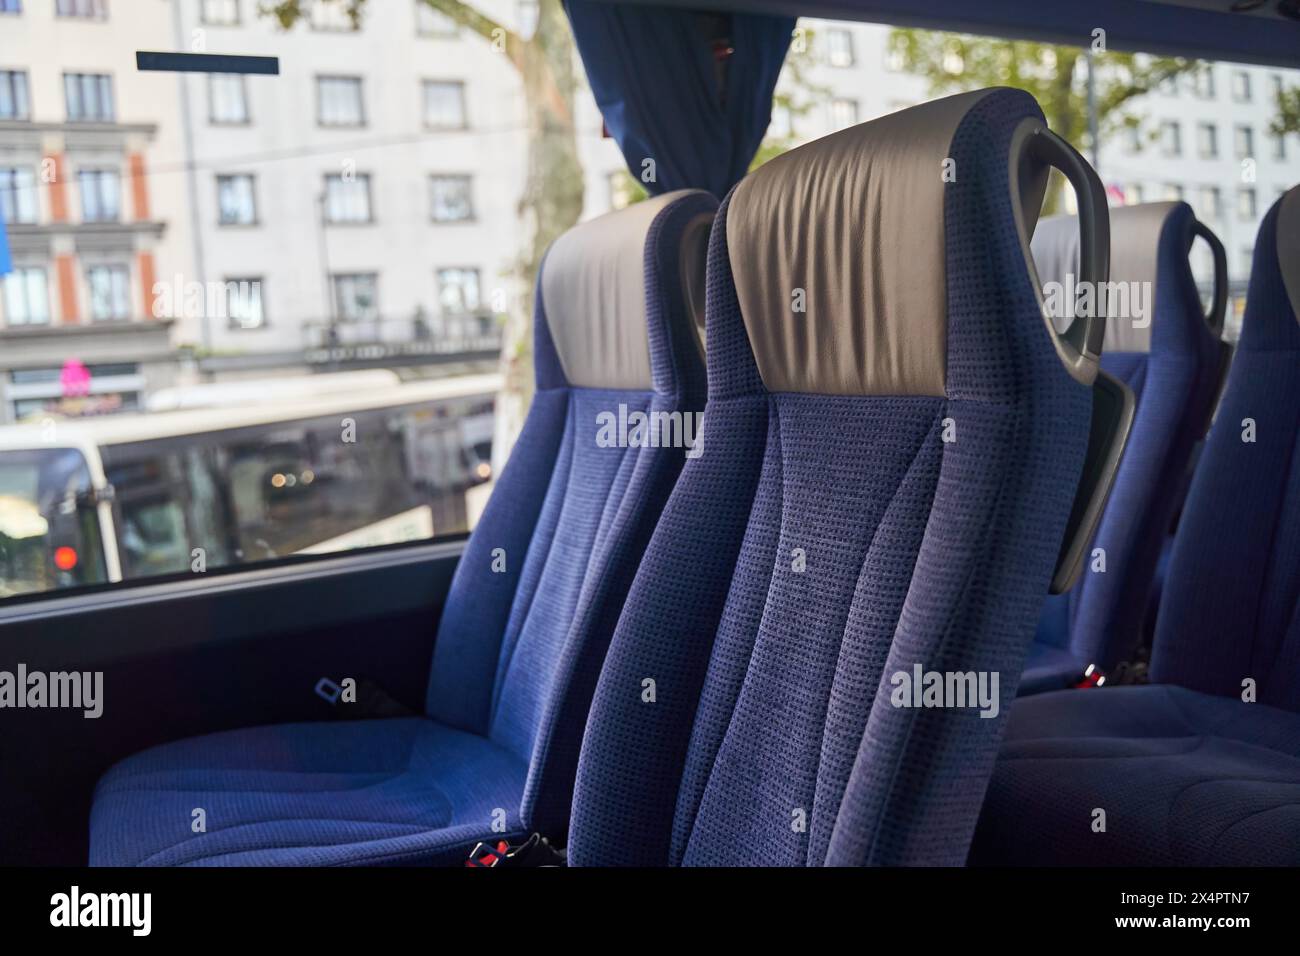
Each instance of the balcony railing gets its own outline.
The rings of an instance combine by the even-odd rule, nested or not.
[[[383,316],[306,322],[303,326],[304,344],[307,360],[312,363],[366,361],[395,357],[446,357],[458,355],[480,355],[499,351],[501,344],[501,327],[496,315],[484,313],[396,318]]]

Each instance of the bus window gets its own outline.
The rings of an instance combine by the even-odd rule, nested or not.
[[[90,473],[82,454],[74,449],[7,450],[0,458],[0,599],[20,594],[104,582],[107,577]]]
[[[174,455],[161,455],[142,461],[111,465],[106,461],[108,481],[116,488],[117,535],[124,576],[130,578],[187,571],[190,567],[191,536],[187,530],[184,498],[186,487],[182,480],[179,463]]]

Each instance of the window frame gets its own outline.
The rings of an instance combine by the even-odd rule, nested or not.
[[[83,223],[119,223],[123,221],[123,207],[122,176],[120,170],[105,166],[90,166],[77,169],[76,177]],[[104,205],[103,199],[107,196],[112,196],[112,206],[111,215],[89,215],[90,204],[87,203],[87,184],[91,185],[97,209]],[[103,184],[108,180],[112,180],[113,189],[106,191]]]
[[[11,271],[0,279],[5,310],[5,327],[15,328],[47,327],[53,325],[53,313],[49,283],[49,269],[45,264],[16,262]],[[31,318],[30,279],[25,273],[40,272],[44,298],[44,317],[36,322]],[[21,284],[26,316],[20,321],[16,321],[10,309],[10,294],[9,282],[21,273],[25,275]]]
[[[0,167],[0,174],[9,174],[2,178],[10,180],[7,187],[0,181],[0,219],[7,225],[37,225],[40,218],[40,205],[36,174],[33,167],[22,165],[12,165]],[[19,196],[29,196],[30,218],[23,218],[20,214],[24,208]],[[27,174],[28,182],[25,186],[17,182],[23,172]],[[6,204],[3,197],[11,197],[6,207],[12,211],[13,215],[5,215]]]
[[[85,266],[84,273],[88,293],[87,300],[88,315],[92,325],[103,325],[130,322],[132,318],[131,271],[130,265],[118,262],[93,262]],[[114,277],[119,275],[123,277],[121,289],[114,287],[109,290],[114,304],[117,305],[120,290],[125,307],[121,314],[99,315],[95,314],[95,302],[96,298],[95,283],[93,275],[98,272],[108,272]]]
[[[227,329],[231,331],[248,332],[262,331],[270,327],[266,312],[265,276],[228,276],[223,280],[224,290],[224,298],[223,302],[226,313]],[[258,319],[257,323],[252,325],[246,324],[237,318],[230,304],[231,286],[246,283],[256,289],[256,296]]]
[[[333,129],[351,129],[366,128],[368,121],[365,99],[364,77],[353,74],[316,74],[315,79],[316,113],[316,128]],[[327,84],[347,84],[356,91],[357,122],[327,122],[323,113],[326,99],[325,90]]]
[[[324,177],[322,220],[326,226],[366,226],[376,223],[373,198],[373,186],[370,172],[354,172],[350,181],[343,173],[326,173]],[[362,219],[344,218],[335,218],[331,216],[331,189],[336,183],[341,186],[361,186],[364,190],[366,217]],[[340,201],[345,201],[348,197],[340,197]]]
[[[112,73],[93,73],[63,72],[63,78],[65,115],[69,123],[102,124],[111,124],[116,122],[116,98]],[[87,80],[94,80],[96,98],[97,102],[107,104],[106,115],[86,116],[84,109],[78,111],[83,115],[73,116],[70,81],[76,80],[78,102],[81,107],[85,105],[85,85]]]
[[[468,173],[441,173],[430,173],[428,177],[429,189],[429,207],[430,222],[439,225],[452,225],[474,223],[478,220],[477,206],[474,194],[474,176]],[[451,218],[441,218],[437,216],[436,189],[439,181],[447,182],[458,181],[464,185],[465,201],[467,212],[466,216]]]
[[[248,126],[253,123],[248,96],[248,88],[245,75],[236,73],[209,73],[207,82],[208,120],[209,125],[233,127]],[[217,116],[217,83],[232,83],[238,90],[239,111],[243,118],[230,119]]]
[[[256,173],[217,173],[214,178],[216,188],[217,226],[221,228],[241,228],[254,227],[260,225],[256,186]],[[245,179],[248,183],[248,198],[251,216],[246,221],[241,219],[228,219],[224,218],[223,193],[223,185]]]
[[[445,132],[464,131],[470,128],[468,97],[468,86],[464,79],[450,79],[422,78],[421,83],[421,121],[424,129],[432,131]],[[457,89],[460,119],[457,125],[430,122],[429,97],[430,87],[440,87]]]
[[[351,270],[344,272],[331,272],[329,277],[333,309],[332,319],[341,324],[350,324],[379,321],[381,317],[379,306],[379,270]],[[356,314],[346,315],[342,307],[341,287],[345,282],[356,286],[361,279],[368,280],[373,294],[369,314],[362,315]]]

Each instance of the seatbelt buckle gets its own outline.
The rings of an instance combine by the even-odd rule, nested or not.
[[[506,841],[480,842],[473,847],[464,863],[465,867],[548,867],[565,865],[565,855],[550,844],[548,840],[535,832],[523,844],[513,847]]]
[[[328,678],[322,677],[317,682],[314,689],[315,694],[331,705],[337,704],[342,692],[342,689],[339,684]]]
[[[1105,673],[1096,664],[1089,664],[1085,670],[1080,680],[1072,686],[1077,689],[1100,687],[1104,685],[1107,679]]]

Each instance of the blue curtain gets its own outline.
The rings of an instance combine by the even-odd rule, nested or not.
[[[631,173],[652,195],[682,188],[704,188],[721,197],[744,176],[769,124],[773,91],[794,30],[795,18],[753,14],[705,14],[677,8],[643,6],[585,0],[566,0],[566,9],[588,78],[609,133],[618,143]],[[654,160],[655,181],[646,183],[642,177],[644,160]],[[724,37],[731,55],[716,57],[714,38]]]

